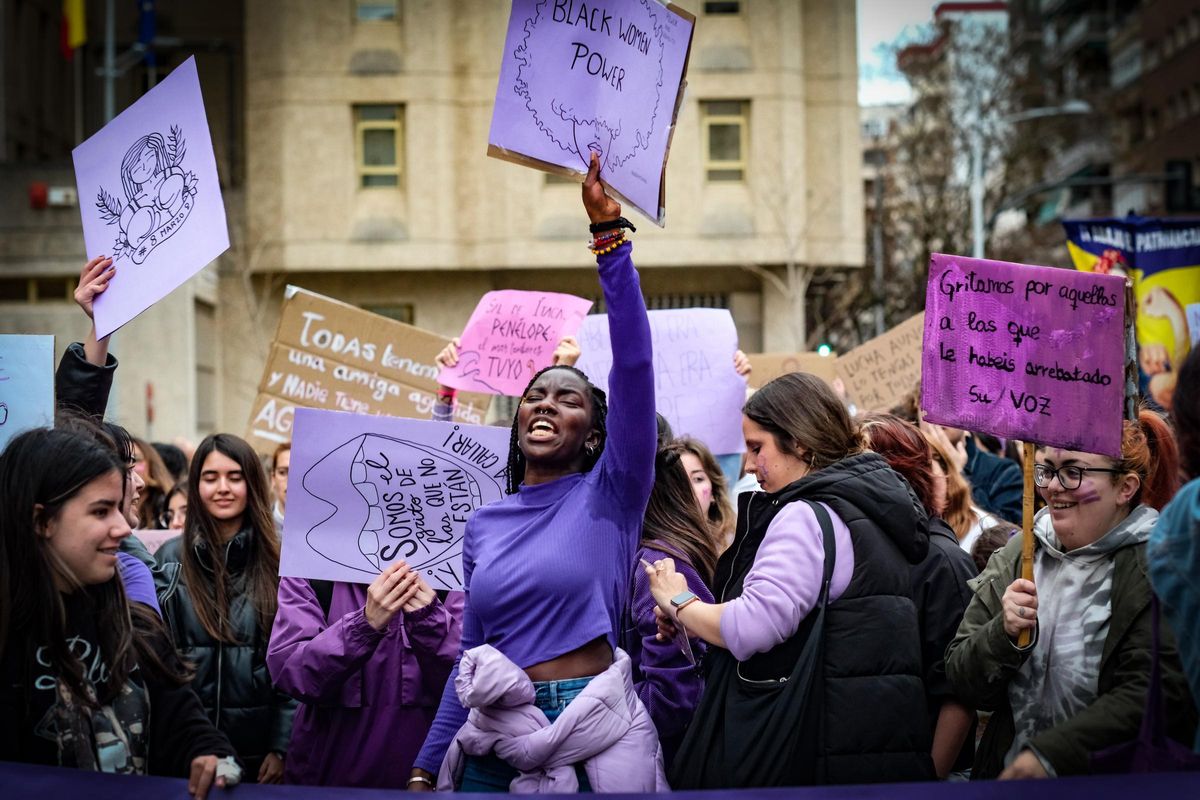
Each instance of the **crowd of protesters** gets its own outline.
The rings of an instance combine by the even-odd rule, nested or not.
[[[223,432],[192,445],[143,442],[104,417],[117,361],[94,334],[67,349],[57,373],[57,423],[15,436],[0,458],[0,760],[128,774],[184,777],[193,796],[244,782],[495,792],[655,792],[676,789],[1064,776],[1112,768],[1112,752],[1135,740],[1155,696],[1168,736],[1200,751],[1196,703],[1200,682],[1200,352],[1182,362],[1170,418],[1146,407],[1124,425],[1120,458],[1048,447],[1036,448],[1033,582],[1021,578],[1023,476],[1007,441],[925,423],[914,405],[855,417],[839,393],[812,374],[784,374],[748,396],[741,421],[747,451],[736,485],[701,441],[673,434],[654,408],[654,363],[648,318],[621,207],[603,191],[595,158],[582,191],[615,355],[607,395],[573,365],[580,348],[568,338],[526,388],[511,424],[506,496],[470,517],[463,542],[464,592],[436,592],[402,560],[365,585],[278,576],[291,453],[287,443],[263,459],[240,437]],[[85,264],[75,298],[86,314],[115,272],[110,258]],[[456,397],[443,386],[433,418],[449,420]],[[437,359],[445,367],[458,359],[454,341]]]

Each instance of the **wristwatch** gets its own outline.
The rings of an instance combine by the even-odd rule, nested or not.
[[[670,603],[674,610],[676,615],[685,607],[693,602],[699,600],[697,595],[690,591],[684,591],[670,599]]]

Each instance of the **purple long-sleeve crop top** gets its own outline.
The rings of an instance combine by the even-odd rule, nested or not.
[[[489,643],[522,669],[567,654],[602,636],[614,647],[646,506],[652,485],[656,435],[651,338],[647,315],[629,243],[611,253],[598,257],[599,275],[607,306],[613,357],[604,451],[591,472],[570,475],[546,484],[520,487],[519,492],[478,510],[468,523],[464,540],[464,582],[466,597],[463,625],[462,651]],[[434,724],[414,765],[436,775],[451,741],[468,716],[455,694],[456,664],[447,683]]]

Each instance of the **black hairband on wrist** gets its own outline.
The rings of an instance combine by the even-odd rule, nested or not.
[[[630,221],[623,217],[618,217],[617,219],[590,224],[589,229],[592,234],[595,234],[620,228],[626,228],[636,233],[636,229]]]

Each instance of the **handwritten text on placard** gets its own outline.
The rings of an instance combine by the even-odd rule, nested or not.
[[[1123,385],[1124,280],[1120,277],[936,254],[931,258],[926,308],[921,402],[931,422],[1077,450],[1120,456]]]

